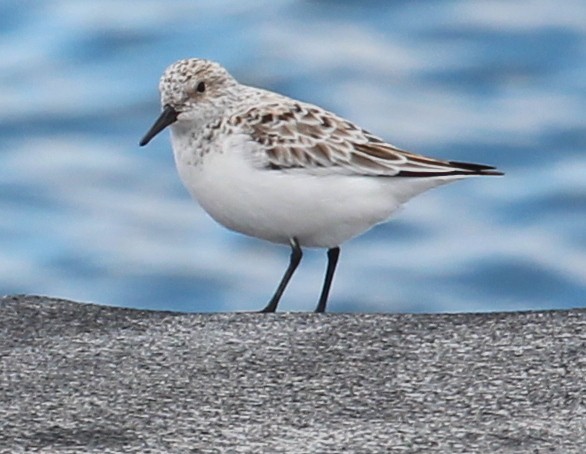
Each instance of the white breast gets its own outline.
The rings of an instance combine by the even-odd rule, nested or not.
[[[318,172],[299,169],[283,171],[264,168],[254,161],[254,156],[260,152],[260,145],[241,133],[219,138],[210,144],[207,152],[200,157],[194,155],[195,149],[173,133],[173,146],[177,167],[182,181],[192,195],[215,220],[231,230],[277,243],[288,244],[291,238],[297,238],[301,246],[316,247],[334,247],[385,220],[405,201],[423,191],[448,181],[437,178],[413,179],[346,175],[322,169]]]

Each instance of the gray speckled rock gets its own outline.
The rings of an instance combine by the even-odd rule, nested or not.
[[[444,453],[467,452],[586,452],[586,314],[585,310],[517,313],[428,315],[322,314],[177,314],[95,306],[39,297],[21,296],[0,299],[0,452],[210,452],[440,452]]]

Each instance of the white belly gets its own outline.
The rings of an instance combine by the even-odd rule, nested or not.
[[[414,179],[356,176],[327,173],[327,169],[313,174],[299,170],[285,171],[266,169],[253,165],[250,147],[257,146],[236,136],[222,143],[217,143],[217,147],[204,156],[202,161],[195,165],[190,150],[185,150],[174,140],[175,159],[181,179],[191,194],[216,221],[230,229],[244,234],[278,243],[288,244],[292,238],[297,238],[301,246],[314,247],[334,247],[385,220],[405,201],[424,190],[445,182],[438,179]]]

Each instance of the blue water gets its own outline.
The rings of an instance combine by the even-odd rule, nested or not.
[[[137,143],[159,113],[157,82],[164,68],[177,59],[194,56],[218,60],[243,82],[275,90],[334,110],[399,146],[431,156],[497,165],[507,177],[469,180],[433,190],[411,201],[395,219],[344,245],[330,304],[332,311],[473,311],[586,306],[586,4],[583,0],[503,1],[220,1],[45,1],[5,0],[0,3],[0,289],[0,294],[37,293],[111,305],[189,311],[250,310],[264,307],[288,262],[288,249],[234,234],[215,224],[190,199],[176,175],[166,132],[144,149]],[[308,251],[282,302],[282,310],[313,310],[326,264],[324,251]]]

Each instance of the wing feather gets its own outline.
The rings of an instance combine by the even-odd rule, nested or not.
[[[348,121],[315,106],[284,98],[280,102],[260,103],[244,112],[233,115],[229,121],[232,125],[240,125],[247,128],[253,140],[262,145],[261,151],[264,155],[260,161],[266,167],[272,169],[304,169],[309,171],[320,168],[329,168],[336,172],[358,175],[416,177],[437,177],[441,176],[502,174],[492,167],[474,164],[437,160],[405,151],[387,143]]]

